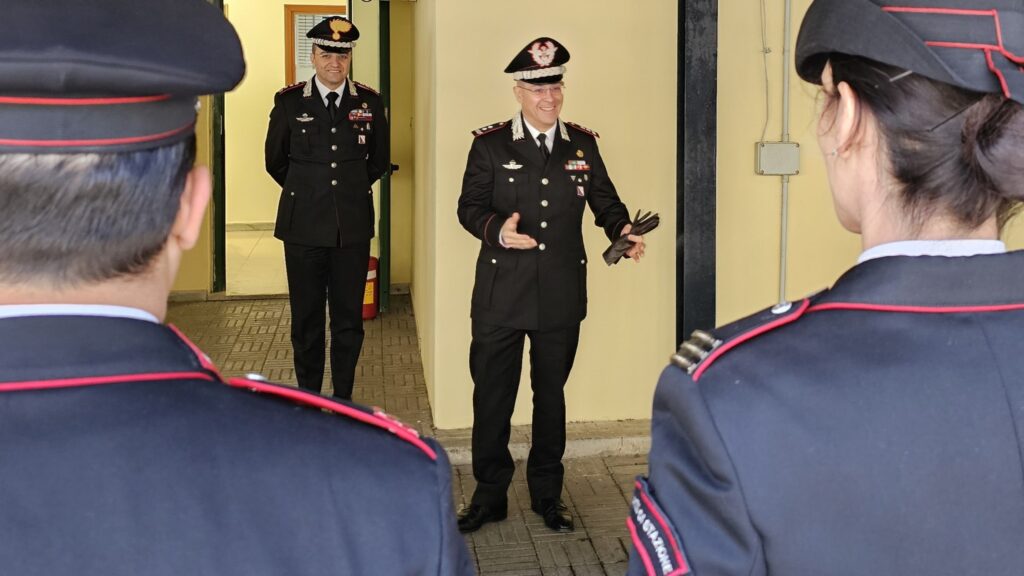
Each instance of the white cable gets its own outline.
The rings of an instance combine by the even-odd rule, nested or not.
[[[764,142],[770,115],[769,67],[768,56],[772,50],[768,47],[767,40],[767,15],[766,0],[760,0],[761,8],[761,31],[764,74],[765,108],[765,117],[761,136],[759,142]]]

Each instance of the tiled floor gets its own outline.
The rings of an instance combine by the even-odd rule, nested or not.
[[[283,246],[281,241],[273,237],[273,230],[232,230],[225,233],[225,261],[226,291],[227,296],[286,294],[287,290]]]
[[[509,496],[509,517],[504,522],[489,524],[465,538],[482,575],[548,575],[571,576],[624,574],[629,543],[624,521],[633,478],[646,470],[646,446],[647,422],[569,424],[567,456],[586,455],[567,459],[564,498],[578,525],[575,532],[560,535],[547,529],[540,518],[530,510],[523,463],[519,461]],[[366,336],[356,375],[354,400],[380,407],[426,434],[437,436],[449,449],[453,463],[453,495],[457,506],[467,503],[475,485],[469,463],[469,430],[434,430],[418,348],[413,310],[408,296],[392,295],[390,311],[365,324]],[[282,383],[295,385],[289,336],[290,316],[287,299],[227,300],[170,304],[168,319],[205,350],[228,377],[255,372]],[[523,455],[529,440],[529,427],[513,427],[513,454]],[[328,371],[325,392],[330,393]]]

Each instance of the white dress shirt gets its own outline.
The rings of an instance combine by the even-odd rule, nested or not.
[[[326,109],[329,103],[328,104],[327,93],[334,92],[339,95],[336,103],[340,106],[347,83],[347,78],[336,90],[332,90],[322,83],[318,77],[314,75],[314,80]]]
[[[546,136],[545,144],[549,153],[552,151],[555,132],[558,125],[557,120],[547,131],[543,132]],[[539,147],[538,135],[542,132],[529,123],[524,116],[524,124],[531,135],[536,145]]]
[[[858,263],[877,258],[892,256],[935,256],[956,257],[1005,253],[1007,251],[1004,242],[997,240],[973,239],[955,239],[951,240],[916,240],[889,242],[875,246],[864,251],[858,259]]]
[[[41,316],[93,316],[123,318],[133,319],[159,323],[158,319],[151,313],[137,308],[111,305],[60,304],[21,304],[17,305],[0,305],[0,319],[20,317]]]

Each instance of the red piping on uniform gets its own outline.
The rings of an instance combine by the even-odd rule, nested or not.
[[[167,323],[167,327],[175,333],[193,352],[197,357],[202,367],[211,372],[219,379],[223,381],[225,379],[214,364],[211,359],[180,330],[175,326]]]
[[[991,52],[997,50],[1006,58],[1017,64],[1024,64],[1024,56],[1018,56],[1007,50],[1004,45],[1000,19],[998,10],[980,10],[918,7],[884,7],[883,11],[894,13],[911,13],[968,16],[988,16],[993,18],[997,44],[993,45],[940,41],[926,41],[925,45],[940,47],[979,50],[985,51],[987,66],[998,78],[1004,94],[1008,98],[1012,97],[1004,75],[996,68],[992,58]]]
[[[634,543],[634,549],[638,552],[645,567],[648,575],[656,575],[656,573],[652,562],[637,532],[636,526],[631,517],[627,517],[627,525],[631,534],[631,537]]]
[[[689,572],[689,567],[681,550],[666,522],[648,498],[640,483],[636,482],[635,484],[638,489],[639,496],[644,502],[655,519],[662,526],[662,531],[669,542],[676,556],[677,563],[680,568],[671,574],[685,574]]]
[[[308,405],[328,410],[332,412],[343,414],[356,420],[387,430],[402,439],[414,445],[426,454],[433,460],[437,461],[437,454],[431,447],[413,433],[400,427],[395,426],[383,419],[321,396],[297,389],[240,378],[233,378],[227,381],[228,385],[238,388],[245,388],[255,391],[287,398]]]
[[[143,136],[103,139],[77,140],[34,140],[0,139],[0,146],[45,147],[82,147],[140,143],[155,141],[188,131],[194,126],[194,122],[190,122],[179,128],[156,134]]]
[[[168,100],[172,97],[168,94],[161,95],[112,98],[51,98],[17,97],[0,96],[0,104],[27,105],[52,106],[92,106],[149,103]]]
[[[997,11],[993,10],[982,10],[964,9],[942,8],[914,7],[907,7],[890,6],[881,8],[884,12],[915,13],[955,15],[978,16],[997,16]]]
[[[493,219],[497,214],[492,214],[485,223],[483,230],[483,234],[482,235],[484,240],[488,246],[492,246],[487,237],[487,232],[489,225]]]
[[[740,344],[783,325],[793,322],[803,315],[807,310],[810,305],[810,300],[804,299],[799,307],[795,312],[764,325],[724,344],[715,350],[702,362],[693,375],[693,381],[696,382],[704,372],[716,359],[729,350]]]
[[[79,387],[108,384],[115,384],[131,382],[143,382],[169,380],[197,379],[213,381],[213,377],[207,373],[195,371],[196,372],[178,372],[131,374],[112,376],[72,378],[5,383],[0,384],[0,392],[54,389],[58,388]]]
[[[933,314],[956,313],[979,313],[1024,310],[1024,304],[989,305],[981,306],[957,306],[935,307],[854,303],[835,302],[815,305],[807,311],[812,312],[831,310],[850,310]]]

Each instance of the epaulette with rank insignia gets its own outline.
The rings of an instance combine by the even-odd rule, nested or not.
[[[257,393],[267,394],[287,399],[298,404],[314,407],[351,418],[370,425],[386,430],[401,439],[413,445],[423,452],[432,460],[436,461],[438,456],[432,447],[423,441],[416,430],[377,408],[371,409],[355,404],[336,400],[289,386],[273,384],[266,381],[249,378],[231,378],[226,382],[229,386],[247,389]]]
[[[357,81],[353,81],[355,85],[359,88],[367,91],[375,95],[380,96],[379,92],[373,88]]]
[[[190,340],[174,325],[166,325],[195,355],[200,365],[217,379],[234,388],[243,388],[257,393],[261,393],[287,399],[295,403],[318,408],[345,416],[388,431],[403,440],[413,445],[423,452],[432,460],[436,461],[438,457],[434,449],[427,443],[423,441],[417,431],[377,408],[372,410],[353,403],[339,401],[299,389],[271,383],[261,377],[236,378],[224,379],[210,358]],[[209,375],[203,374],[207,379],[212,379]]]
[[[713,362],[730,350],[756,337],[797,320],[806,312],[812,302],[809,297],[797,302],[780,304],[766,309],[747,317],[717,329],[708,331],[695,330],[689,339],[681,343],[677,352],[670,357],[671,363],[690,374],[695,382]]]
[[[277,94],[282,94],[301,87],[305,86],[306,81],[301,81],[285,87],[279,90]]]
[[[566,121],[565,124],[581,132],[585,133],[594,137],[595,139],[600,137],[598,133],[590,129],[576,123]]]
[[[472,131],[472,134],[476,137],[478,137],[500,129],[507,125],[510,121],[504,121],[496,123],[487,125],[479,128]]]

